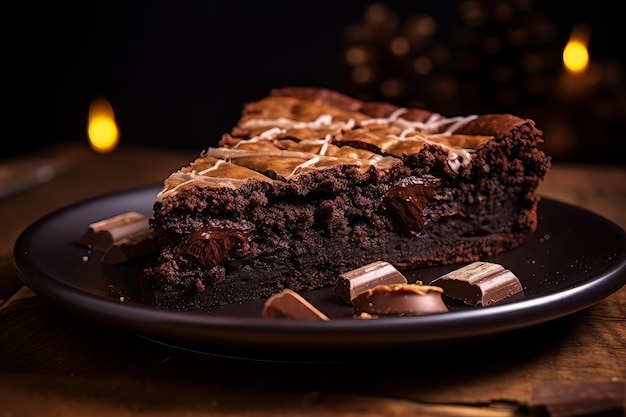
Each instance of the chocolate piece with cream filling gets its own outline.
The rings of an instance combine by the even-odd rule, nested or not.
[[[443,291],[440,287],[416,284],[391,284],[389,285],[380,285],[361,293],[352,300],[354,316],[360,317],[363,312],[371,315],[392,316],[420,315],[435,314],[448,312],[448,308],[443,301],[441,296]]]

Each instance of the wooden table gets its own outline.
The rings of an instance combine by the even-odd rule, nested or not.
[[[78,317],[49,304],[23,287],[12,260],[14,241],[27,226],[49,212],[93,196],[160,182],[164,177],[196,156],[195,152],[121,146],[111,154],[100,155],[77,143],[1,165],[0,178],[35,163],[51,162],[58,174],[46,183],[0,198],[0,416],[101,416],[105,415],[128,416],[152,415],[165,416],[268,416],[272,415],[328,416],[532,416],[525,407],[533,387],[548,381],[568,383],[589,382],[626,383],[626,287],[583,311],[522,331],[465,344],[405,352],[403,359],[371,356],[353,363],[289,364],[240,360],[181,352]],[[586,208],[604,216],[626,229],[626,168],[622,166],[595,166],[556,164],[541,188],[542,195]]]

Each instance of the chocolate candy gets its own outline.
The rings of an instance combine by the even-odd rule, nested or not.
[[[149,228],[148,218],[143,214],[131,211],[92,223],[77,243],[92,249],[104,252],[100,261],[107,263],[119,263],[158,251],[159,247],[155,239],[153,230]]]
[[[390,189],[384,197],[384,202],[399,224],[403,226],[403,230],[408,234],[420,232],[424,226],[424,208],[435,194],[437,185],[433,182],[429,182],[419,179],[405,179],[399,183],[400,184]]]
[[[289,289],[285,289],[279,293],[273,295],[266,300],[261,314],[263,318],[301,319],[302,320],[330,320],[327,316],[297,293]]]
[[[116,241],[127,238],[132,235],[149,229],[148,219],[145,215],[132,211],[98,221],[90,224],[88,229],[80,239],[79,243],[97,250],[105,251]]]
[[[441,288],[434,286],[415,284],[392,284],[388,285],[380,285],[362,292],[352,300],[354,316],[363,317],[363,313],[374,315],[394,315],[398,316],[413,315],[422,315],[448,312],[448,308],[444,303],[441,296],[443,292]]]
[[[120,263],[146,255],[158,251],[159,246],[154,238],[154,234],[152,230],[143,230],[122,239],[116,241],[106,250],[102,256],[101,261],[105,263],[113,264]]]
[[[389,263],[382,261],[377,261],[340,275],[334,288],[334,292],[347,302],[351,303],[353,299],[361,293],[379,285],[388,284],[396,284],[407,283],[407,279]]]
[[[230,257],[235,258],[244,256],[250,254],[249,231],[223,228],[204,228],[191,233],[187,239],[180,247],[177,252],[179,254],[184,254],[192,257],[205,267],[210,269],[217,265],[222,261]]]
[[[498,264],[480,261],[477,261],[442,276],[432,281],[430,285],[436,285],[442,288],[446,296],[459,300],[466,304],[474,306],[480,305],[484,306],[495,303],[519,293],[523,293],[521,284],[517,277],[510,271]]]

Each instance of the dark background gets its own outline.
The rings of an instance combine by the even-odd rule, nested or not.
[[[99,95],[111,101],[121,132],[121,142],[200,151],[214,144],[238,119],[242,104],[262,97],[272,88],[290,85],[315,85],[335,88],[365,99],[385,99],[400,105],[419,104],[445,115],[508,112],[535,119],[545,133],[547,147],[558,161],[624,163],[626,118],[621,65],[625,62],[623,18],[617,9],[619,2],[521,1],[475,1],[486,13],[481,24],[469,24],[461,12],[468,1],[362,1],[320,0],[312,2],[284,1],[163,2],[107,1],[38,4],[17,2],[1,6],[3,34],[3,112],[1,160],[59,142],[86,141],[87,112],[90,102]],[[381,77],[367,84],[354,84],[349,67],[342,58],[347,48],[360,42],[346,37],[346,28],[364,23],[366,10],[373,4],[383,5],[396,24],[381,39],[401,32],[403,23],[418,15],[430,15],[437,23],[437,32],[423,41],[417,53],[429,53],[437,45],[446,47],[450,60],[418,78],[406,72],[410,59],[389,60],[375,39],[368,42],[377,54],[374,63]],[[559,70],[558,56],[576,23],[587,22],[593,29],[589,47],[592,58],[613,67],[612,85],[576,101],[557,97],[553,80]],[[554,31],[549,37],[520,46],[506,45],[496,54],[485,52],[483,46],[493,37],[505,39],[512,26],[528,30],[547,21]],[[543,53],[543,89],[529,93],[525,75],[518,71],[518,57],[533,50]],[[390,96],[379,88],[386,78],[402,81],[404,92]],[[494,81],[494,70],[507,65],[518,73],[504,81]],[[441,95],[431,88],[442,80],[457,87],[453,94]],[[477,63],[470,71],[451,64],[462,54]],[[513,15],[503,22],[495,12],[505,3],[512,7]]]

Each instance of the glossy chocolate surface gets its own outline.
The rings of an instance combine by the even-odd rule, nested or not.
[[[422,315],[448,312],[448,308],[444,303],[441,296],[443,292],[439,287],[416,284],[393,284],[391,285],[381,285],[360,294],[352,300],[353,306],[353,311],[356,316],[366,313],[373,315]]]
[[[148,217],[135,211],[130,211],[103,219],[89,224],[88,228],[77,243],[102,251],[106,251],[110,246],[116,242],[129,237],[149,230]]]
[[[286,289],[272,296],[267,299],[264,304],[261,315],[264,318],[290,319],[311,320],[330,320],[327,316],[310,303],[299,294],[289,289]]]
[[[377,261],[340,275],[334,288],[334,292],[342,298],[345,302],[351,303],[354,298],[367,290],[383,284],[387,285],[392,284],[407,283],[407,279],[394,267],[389,263],[382,261]]]
[[[444,290],[444,294],[455,299],[460,300],[466,304],[474,306],[480,305],[485,306],[498,302],[523,292],[521,284],[518,278],[510,271],[498,264],[478,261],[467,265],[442,276],[434,280],[431,284],[440,286]]]

